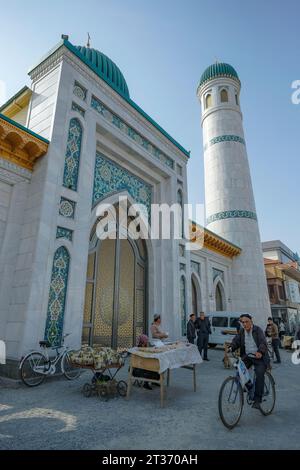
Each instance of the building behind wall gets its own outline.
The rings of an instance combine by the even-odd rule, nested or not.
[[[300,324],[300,274],[299,257],[297,253],[292,252],[285,244],[278,240],[262,242],[264,258],[264,262],[268,287],[270,301],[273,319],[278,323],[282,319],[286,326],[287,332],[294,334]]]

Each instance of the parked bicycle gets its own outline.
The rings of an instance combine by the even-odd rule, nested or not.
[[[80,369],[73,367],[69,358],[69,354],[70,350],[64,344],[64,339],[71,334],[64,334],[61,345],[52,347],[51,343],[47,341],[40,341],[39,344],[44,351],[43,353],[39,351],[33,351],[26,355],[21,361],[19,366],[21,378],[24,384],[30,387],[38,386],[45,380],[46,376],[54,375],[60,366],[61,373],[69,380],[76,379],[80,374]],[[48,349],[55,351],[54,357],[49,355]]]
[[[229,429],[233,429],[238,423],[242,414],[244,403],[244,393],[246,393],[246,400],[248,405],[252,405],[254,401],[255,385],[255,373],[252,365],[250,373],[241,358],[232,353],[232,356],[236,359],[234,366],[236,369],[236,375],[226,378],[221,387],[219,394],[218,405],[220,418],[225,426]],[[262,414],[266,416],[271,414],[274,408],[276,399],[275,384],[275,380],[269,371],[266,370],[264,380],[264,390],[262,400],[259,408]],[[255,355],[249,353],[248,357],[254,357]]]

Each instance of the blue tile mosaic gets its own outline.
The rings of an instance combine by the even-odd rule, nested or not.
[[[61,199],[59,209],[59,214],[63,216],[64,217],[70,218],[74,218],[75,214],[75,210],[76,204],[75,202],[63,197],[61,197]]]
[[[77,82],[75,81],[74,87],[73,90],[74,95],[76,95],[76,96],[84,101],[86,100],[87,92],[86,88],[81,85]]]
[[[63,328],[66,297],[68,278],[70,260],[70,256],[68,251],[63,245],[56,250],[54,255],[51,278],[46,322],[45,333],[45,340],[49,341],[52,346],[59,346],[62,341]]]
[[[66,152],[65,161],[63,180],[63,186],[64,186],[75,191],[77,191],[78,180],[81,149],[82,135],[82,128],[80,123],[77,118],[72,118],[70,122]]]
[[[109,195],[126,190],[135,202],[146,206],[149,218],[151,213],[151,206],[152,190],[151,186],[142,180],[103,155],[97,152],[96,154],[94,180],[93,197],[92,205],[93,206]]]
[[[85,110],[83,109],[78,105],[74,102],[72,102],[72,110],[78,112],[83,118],[85,115]]]
[[[218,143],[225,142],[237,142],[242,144],[245,145],[245,140],[242,138],[236,135],[220,135],[222,136],[218,136],[210,140],[204,147],[204,151],[209,147]]]
[[[96,97],[92,96],[91,103],[91,107],[97,111],[100,114],[109,122],[116,126],[121,131],[150,153],[153,156],[164,164],[174,170],[174,161],[169,157],[162,152],[145,138],[131,127],[126,124],[121,118],[110,111],[104,104],[99,101]]]
[[[72,241],[73,235],[73,231],[69,229],[63,227],[59,227],[58,225],[56,235],[57,240],[58,238],[62,238],[66,239],[70,241]]]
[[[247,218],[255,220],[257,220],[257,216],[255,212],[244,210],[232,210],[230,211],[225,211],[214,214],[207,218],[207,224],[209,224],[215,221],[224,219],[233,218]]]

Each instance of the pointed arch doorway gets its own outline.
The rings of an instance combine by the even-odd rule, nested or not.
[[[146,246],[144,240],[119,239],[119,229],[116,239],[99,240],[96,235],[94,226],[91,237],[87,273],[82,338],[82,343],[94,346],[108,346],[113,348],[122,347],[131,347],[136,344],[136,338],[146,330],[147,258]]]

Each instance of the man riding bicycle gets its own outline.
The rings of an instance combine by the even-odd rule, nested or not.
[[[254,366],[256,376],[254,402],[252,407],[258,409],[260,408],[259,404],[261,403],[264,389],[264,378],[265,372],[270,362],[266,340],[263,330],[253,323],[251,315],[247,314],[243,314],[240,318],[243,327],[234,338],[231,344],[230,349],[234,351],[240,348],[240,355],[247,368]],[[251,353],[252,357],[247,356]]]

